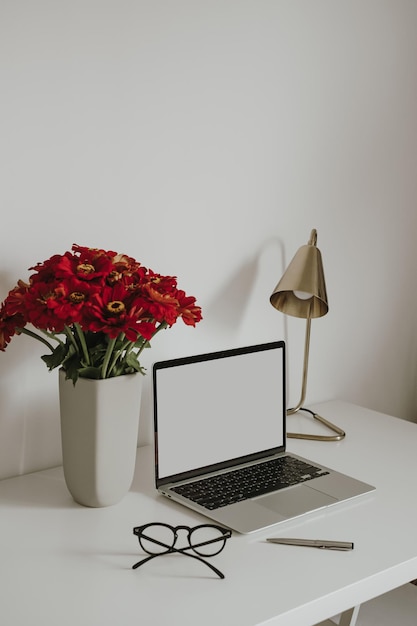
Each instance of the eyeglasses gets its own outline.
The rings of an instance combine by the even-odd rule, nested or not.
[[[140,545],[145,552],[150,555],[133,565],[131,569],[135,569],[156,557],[164,554],[177,553],[199,560],[205,564],[223,580],[225,575],[210,563],[200,557],[211,557],[217,555],[223,550],[227,539],[231,537],[231,531],[216,525],[208,524],[199,525],[194,527],[184,526],[183,525],[174,527],[164,523],[150,523],[133,528],[133,534],[137,536]],[[186,531],[189,545],[183,548],[176,548],[175,545],[177,541],[179,529]],[[188,553],[191,549],[195,554]]]

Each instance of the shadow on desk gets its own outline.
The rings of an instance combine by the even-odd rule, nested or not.
[[[1,481],[1,502],[18,506],[36,508],[51,508],[70,509],[79,506],[73,500],[66,487],[63,475],[62,466],[50,469]]]
[[[138,447],[137,451],[135,472],[130,491],[142,493],[150,497],[157,497],[157,492],[155,487],[154,472],[154,467],[153,446],[145,446],[143,447]]]
[[[75,502],[68,490],[65,483],[62,466],[52,468],[0,481],[1,489],[1,502],[17,506],[39,508],[57,508],[62,509],[85,508]],[[131,485],[130,492],[141,493],[153,498],[158,497],[153,480],[153,467],[152,450],[149,446],[144,448],[138,448],[135,474]]]

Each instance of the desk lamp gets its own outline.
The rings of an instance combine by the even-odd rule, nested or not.
[[[305,400],[306,392],[309,354],[311,319],[323,316],[328,312],[328,305],[325,281],[320,250],[317,247],[317,231],[313,228],[308,244],[303,246],[298,250],[275,289],[270,298],[271,304],[278,310],[288,315],[306,319],[306,329],[301,397],[299,403],[293,408],[287,410],[287,415],[292,415],[299,411],[306,411],[336,434],[332,435],[322,435],[295,433],[288,432],[287,437],[293,438],[326,441],[339,441],[345,437],[345,432],[318,414],[302,406]]]

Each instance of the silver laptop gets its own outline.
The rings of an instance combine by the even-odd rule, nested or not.
[[[286,452],[285,345],[283,341],[270,343],[157,362],[153,366],[153,386],[155,437],[155,473],[156,487],[160,493],[240,533],[250,533],[372,491],[374,487],[320,465]]]

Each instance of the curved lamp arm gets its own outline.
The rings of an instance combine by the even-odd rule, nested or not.
[[[329,429],[335,433],[334,435],[322,435],[287,432],[287,437],[292,438],[325,441],[340,441],[345,437],[346,433],[340,428],[313,411],[303,408],[302,406],[305,400],[306,394],[308,367],[311,323],[311,317],[307,317],[306,326],[305,345],[304,352],[304,358],[302,382],[302,386],[300,400],[296,406],[287,410],[287,415],[292,415],[300,411],[304,411],[312,415],[314,419],[316,419]]]

